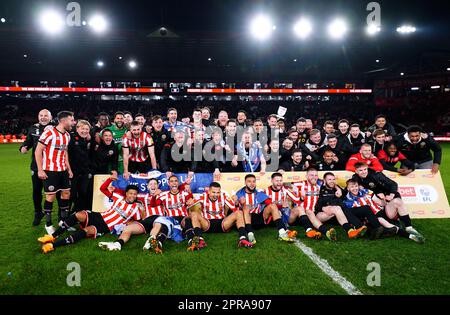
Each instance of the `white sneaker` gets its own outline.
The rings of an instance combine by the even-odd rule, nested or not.
[[[420,235],[420,233],[415,229],[411,226],[409,226],[405,228],[406,232],[407,232],[411,234]]]
[[[53,234],[55,231],[55,229],[52,225],[50,226],[45,225],[45,229],[48,235],[53,235]]]
[[[256,244],[256,240],[253,232],[249,232],[248,234],[248,238],[249,242],[251,242],[253,245]]]
[[[99,247],[100,247],[105,250],[114,251],[119,251],[121,250],[121,246],[120,243],[116,242],[99,242]]]
[[[73,227],[69,227],[67,230],[67,231],[72,232],[76,231],[77,230]],[[64,221],[62,219],[60,222],[59,220],[58,226],[61,227],[62,227]]]
[[[152,236],[150,236],[146,241],[143,247],[143,250],[150,250],[151,246],[151,241],[155,238]]]

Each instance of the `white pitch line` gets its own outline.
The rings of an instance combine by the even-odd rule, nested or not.
[[[350,282],[338,272],[332,268],[326,260],[321,258],[321,257],[314,253],[312,249],[297,239],[294,244],[306,255],[326,274],[335,282],[341,286],[349,295],[362,295],[364,294],[360,291]]]

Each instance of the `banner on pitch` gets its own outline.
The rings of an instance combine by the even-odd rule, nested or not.
[[[435,176],[431,175],[430,170],[417,170],[406,176],[402,176],[397,173],[386,171],[382,172],[391,179],[397,182],[399,186],[399,191],[410,213],[412,218],[450,218],[450,209],[440,173],[439,171]],[[157,178],[160,185],[161,190],[168,190],[167,179],[164,173],[156,171],[141,175],[133,175],[128,182],[121,177],[112,185],[124,189],[128,183],[137,185],[140,189],[140,193],[146,193],[146,187],[147,183],[150,178]],[[244,178],[249,173],[222,173],[219,181],[223,190],[231,196],[244,186]],[[103,195],[99,189],[100,185],[110,176],[106,175],[96,175],[94,178],[94,186],[93,211],[101,212],[107,209],[110,205],[108,198]],[[194,194],[204,192],[213,180],[213,174],[195,174],[191,184],[191,188]],[[306,179],[306,172],[284,172],[283,177],[286,183],[302,181]],[[270,185],[270,177],[272,173],[267,173],[262,176],[256,172],[257,188],[264,189]],[[335,171],[338,185],[344,188],[346,180],[352,177],[353,173],[346,171]],[[179,178],[180,183],[184,183],[188,174],[174,174]],[[321,178],[325,172],[319,171],[319,178]]]

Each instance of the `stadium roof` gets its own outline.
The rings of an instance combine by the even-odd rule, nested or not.
[[[450,66],[450,26],[445,1],[378,1],[381,6],[382,32],[372,39],[363,33],[368,12],[366,8],[368,1],[233,1],[108,1],[104,0],[80,1],[82,20],[86,19],[93,12],[103,12],[111,27],[104,35],[95,35],[89,32],[86,27],[71,27],[60,38],[49,38],[36,27],[36,14],[42,9],[50,6],[64,12],[67,1],[0,1],[0,17],[5,17],[7,23],[0,23],[0,79],[108,79],[136,79],[145,78],[181,80],[288,80],[293,79],[336,80],[350,78],[369,78],[402,73],[443,71]],[[278,28],[269,42],[257,43],[248,36],[248,21],[257,12],[264,12],[272,15]],[[326,38],[321,30],[336,15],[345,17],[351,26],[350,32],[344,41],[337,43]],[[296,19],[305,12],[310,16],[318,29],[309,40],[302,42],[293,37],[291,30]],[[406,22],[412,23],[419,29],[414,35],[402,37],[395,32],[396,27]],[[138,67],[132,71],[125,66],[128,60],[136,60]],[[99,70],[96,65],[97,60],[104,60],[105,66]],[[166,31],[161,34],[160,27],[165,27]]]

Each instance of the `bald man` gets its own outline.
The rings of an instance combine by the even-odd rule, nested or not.
[[[40,224],[41,220],[44,216],[42,205],[42,196],[43,184],[42,180],[38,176],[38,171],[37,167],[34,153],[39,139],[45,128],[50,125],[52,120],[52,116],[50,111],[46,109],[42,109],[38,115],[38,123],[32,125],[28,130],[27,137],[19,149],[22,154],[26,154],[30,149],[32,150],[31,161],[31,166],[30,164],[32,182],[33,192],[33,200],[35,212],[33,226],[36,226]]]

